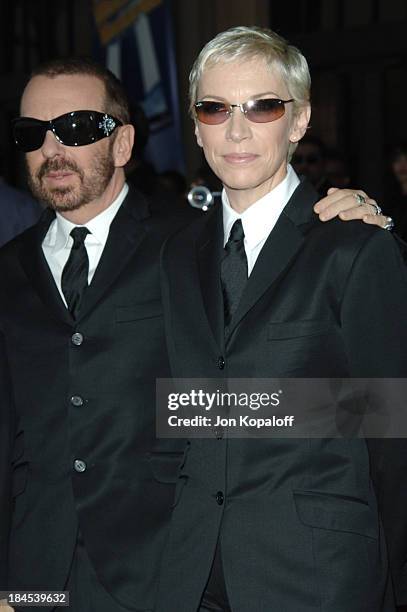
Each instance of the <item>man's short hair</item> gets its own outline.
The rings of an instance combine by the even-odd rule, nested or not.
[[[105,112],[120,120],[125,124],[130,123],[129,102],[123,86],[117,77],[108,69],[90,58],[73,57],[50,60],[40,65],[33,70],[30,78],[37,76],[45,76],[51,78],[64,75],[82,75],[96,77],[104,84],[105,94]]]
[[[194,119],[194,105],[197,101],[199,82],[205,69],[212,67],[220,62],[248,61],[255,59],[264,59],[269,69],[277,68],[288,89],[290,95],[294,100],[293,105],[294,115],[310,101],[310,92],[311,80],[307,61],[300,51],[296,47],[289,44],[284,38],[267,28],[238,26],[231,28],[219,34],[205,45],[194,63],[189,76],[190,88],[189,86],[190,111]],[[296,143],[290,144],[289,158],[296,147]]]

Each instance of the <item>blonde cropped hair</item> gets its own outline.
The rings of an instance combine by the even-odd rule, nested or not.
[[[290,96],[293,100],[293,113],[294,117],[305,105],[310,103],[310,95],[311,79],[307,61],[300,51],[294,46],[289,44],[284,38],[267,28],[238,26],[231,28],[219,34],[204,46],[194,63],[189,76],[189,98],[191,115],[195,120],[194,105],[197,101],[199,82],[205,69],[212,67],[220,62],[247,61],[254,59],[263,59],[270,69],[277,68],[287,87]],[[291,143],[289,153],[289,159],[296,148],[296,143]]]

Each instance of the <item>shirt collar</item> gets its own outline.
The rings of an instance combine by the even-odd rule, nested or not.
[[[287,175],[274,189],[251,205],[248,209],[241,214],[238,213],[231,207],[225,190],[222,191],[223,222],[224,232],[224,246],[229,238],[230,231],[234,223],[237,219],[241,219],[245,236],[245,242],[250,249],[254,248],[257,244],[266,239],[275,225],[281,213],[286,205],[300,182],[291,165],[287,165]]]
[[[91,234],[86,238],[91,240],[95,243],[100,243],[103,247],[106,243],[111,224],[128,192],[129,188],[126,182],[115,200],[104,210],[85,224]],[[70,234],[71,230],[78,225],[71,222],[57,212],[55,222],[50,236],[48,242],[54,253],[68,247],[72,241]]]

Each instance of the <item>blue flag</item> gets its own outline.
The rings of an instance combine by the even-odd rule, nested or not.
[[[181,137],[178,93],[172,24],[169,8],[169,0],[94,0],[93,6],[97,33],[96,54],[105,64],[122,82],[128,94],[131,103],[138,103],[143,109],[149,121],[150,135],[145,157],[152,163],[157,171],[176,170],[183,173],[185,168]]]

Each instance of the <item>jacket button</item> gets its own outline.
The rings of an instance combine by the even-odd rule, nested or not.
[[[71,341],[73,345],[78,346],[80,346],[83,342],[84,338],[82,334],[79,332],[75,332],[71,337]]]
[[[221,370],[223,370],[225,366],[225,361],[222,355],[218,359],[218,368]]]
[[[215,496],[216,501],[218,505],[222,505],[224,502],[224,495],[222,491],[218,491]]]
[[[86,471],[87,466],[85,461],[78,459],[77,458],[74,462],[74,470],[79,473],[82,473]]]
[[[78,407],[82,406],[84,403],[84,401],[82,397],[78,396],[74,395],[76,396],[72,396],[70,401],[73,406]]]

